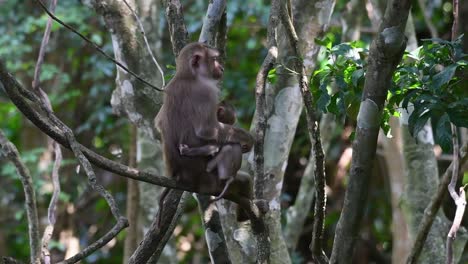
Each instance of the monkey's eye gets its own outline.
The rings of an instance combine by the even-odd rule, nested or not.
[[[212,58],[213,61],[218,61],[219,59],[219,57],[217,56],[213,57]]]

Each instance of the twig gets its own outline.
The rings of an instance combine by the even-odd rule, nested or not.
[[[50,148],[54,149],[55,155],[55,159],[51,176],[52,178],[53,192],[48,209],[48,224],[45,228],[42,238],[42,259],[45,264],[50,264],[51,260],[50,253],[48,248],[49,242],[53,234],[54,228],[56,221],[56,210],[60,192],[60,184],[58,172],[62,161],[62,152],[59,144],[48,138],[48,143]],[[49,16],[46,26],[41,44],[39,53],[35,68],[33,81],[32,84],[32,88],[38,95],[42,101],[51,112],[52,110],[52,106],[45,92],[40,88],[40,79],[41,67],[43,63],[47,46],[50,38],[52,23],[52,18]],[[57,0],[52,0],[50,4],[50,12],[53,14],[57,5]]]
[[[30,250],[30,263],[40,264],[40,249],[39,226],[37,206],[34,189],[31,176],[29,170],[21,160],[17,149],[13,143],[9,141],[2,131],[0,129],[0,145],[4,154],[14,165],[20,177],[25,197],[25,207],[28,219],[28,226]],[[3,259],[6,263],[7,260]]]
[[[453,172],[455,167],[455,163],[453,161],[444,173],[440,182],[436,193],[432,197],[430,202],[424,211],[423,217],[420,222],[418,230],[410,253],[406,262],[408,264],[412,264],[417,263],[418,259],[427,237],[433,222],[440,207],[442,203],[443,198],[445,194]],[[460,160],[459,165],[457,169],[468,161],[468,143],[465,143],[460,150]]]
[[[321,263],[329,261],[323,252],[323,237],[324,223],[326,204],[325,181],[324,160],[324,156],[316,114],[313,108],[312,97],[305,72],[305,70],[301,56],[298,45],[299,40],[286,7],[284,4],[280,12],[280,16],[287,33],[294,55],[297,59],[294,60],[295,71],[299,73],[297,76],[305,107],[310,141],[313,145],[315,157],[315,167],[316,197],[313,236],[311,246],[313,256],[319,264]]]
[[[126,0],[123,0],[126,5],[132,13],[134,17],[138,24],[147,49],[152,59],[158,70],[161,75],[162,82],[162,86],[164,89],[165,85],[165,80],[163,71],[161,67],[157,61],[154,55],[147,39],[145,31],[142,23],[138,15],[128,3]]]
[[[109,55],[103,50],[94,42],[89,39],[82,34],[71,26],[62,21],[49,11],[47,7],[40,1],[42,0],[35,0],[48,15],[54,20],[58,23],[71,31],[87,42],[89,44],[94,47],[97,51],[109,60],[113,62],[118,66],[130,74],[134,76],[137,80],[154,89],[162,92],[164,90],[151,84],[147,81],[143,79],[120,62],[116,60],[111,56]]]

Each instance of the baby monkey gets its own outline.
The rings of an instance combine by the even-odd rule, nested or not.
[[[239,143],[227,143],[222,145],[216,144],[209,144],[198,147],[194,147],[192,148],[184,144],[180,144],[179,147],[180,154],[184,156],[214,156],[207,164],[206,171],[210,172],[217,168],[218,176],[221,181],[227,180],[225,184],[224,188],[220,194],[211,201],[216,201],[222,199],[228,188],[235,178],[236,175],[241,166],[242,160],[242,153],[251,150],[249,149],[243,149]],[[233,125],[236,121],[235,110],[233,106],[225,101],[223,101],[218,105],[217,116],[218,121],[225,124]],[[249,142],[251,147],[253,144],[253,137],[247,132],[241,129],[234,127],[231,128],[237,131],[236,132],[237,137],[239,137],[239,141],[245,142]]]

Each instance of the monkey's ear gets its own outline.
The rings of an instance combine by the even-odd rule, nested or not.
[[[190,60],[190,64],[192,68],[198,68],[200,66],[201,56],[202,55],[195,53],[197,54],[193,54]]]

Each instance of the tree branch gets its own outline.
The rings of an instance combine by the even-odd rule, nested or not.
[[[42,259],[45,264],[50,264],[51,260],[50,253],[48,248],[49,242],[53,234],[54,226],[56,222],[56,210],[60,192],[59,170],[62,162],[62,152],[59,144],[49,138],[48,141],[49,149],[53,149],[55,153],[55,160],[53,166],[51,178],[52,178],[53,192],[48,209],[48,224],[45,228],[42,238]],[[51,112],[52,110],[52,106],[45,92],[40,88],[40,77],[41,67],[43,63],[47,46],[50,38],[52,23],[52,19],[50,16],[47,21],[46,27],[41,44],[39,53],[35,68],[33,81],[32,84],[32,88]],[[57,0],[53,0],[50,4],[50,11],[53,15],[57,4]]]
[[[139,245],[128,261],[129,264],[133,264],[146,263],[151,258],[156,261],[158,260],[161,252],[168,239],[173,233],[166,230],[172,230],[174,229],[169,227],[174,224],[182,213],[180,209],[178,210],[179,203],[184,192],[177,190],[170,190],[165,200],[164,207],[165,208],[164,213],[160,217],[156,216],[148,231]],[[159,254],[152,255],[157,247],[159,250]],[[176,210],[166,210],[170,208],[175,208]],[[160,218],[160,223],[158,223],[158,218]]]
[[[348,263],[353,256],[353,251],[366,203],[370,177],[377,146],[377,140],[382,112],[393,74],[403,55],[406,45],[406,39],[404,32],[411,4],[410,0],[393,0],[387,2],[387,6],[383,20],[380,26],[379,32],[372,42],[368,59],[368,65],[360,108],[357,120],[356,136],[353,142],[353,152],[351,168],[340,219],[337,224],[330,263]]]
[[[324,263],[329,261],[323,252],[323,233],[326,204],[325,181],[324,160],[324,156],[316,114],[313,108],[312,97],[309,87],[304,65],[303,66],[302,55],[299,50],[298,44],[299,40],[291,19],[285,5],[284,4],[280,12],[280,16],[287,33],[295,58],[294,66],[297,73],[299,85],[303,98],[304,104],[306,108],[306,114],[310,141],[313,145],[315,157],[315,180],[316,184],[315,188],[316,192],[315,214],[314,221],[313,236],[311,246],[313,258],[319,263]]]
[[[440,207],[444,196],[451,178],[453,172],[455,168],[455,162],[452,162],[444,173],[440,182],[436,193],[432,197],[430,202],[424,211],[423,217],[421,220],[418,231],[406,263],[409,264],[417,263],[418,259],[427,237],[433,222]],[[460,148],[460,161],[457,167],[464,164],[468,161],[468,144],[466,143]]]
[[[4,154],[14,165],[20,177],[21,183],[22,183],[25,197],[25,207],[28,219],[28,224],[30,251],[30,263],[40,264],[40,249],[39,226],[37,207],[36,199],[31,175],[28,169],[21,160],[17,149],[14,144],[10,142],[0,129],[0,145]],[[13,261],[4,259],[5,263],[13,263]]]

